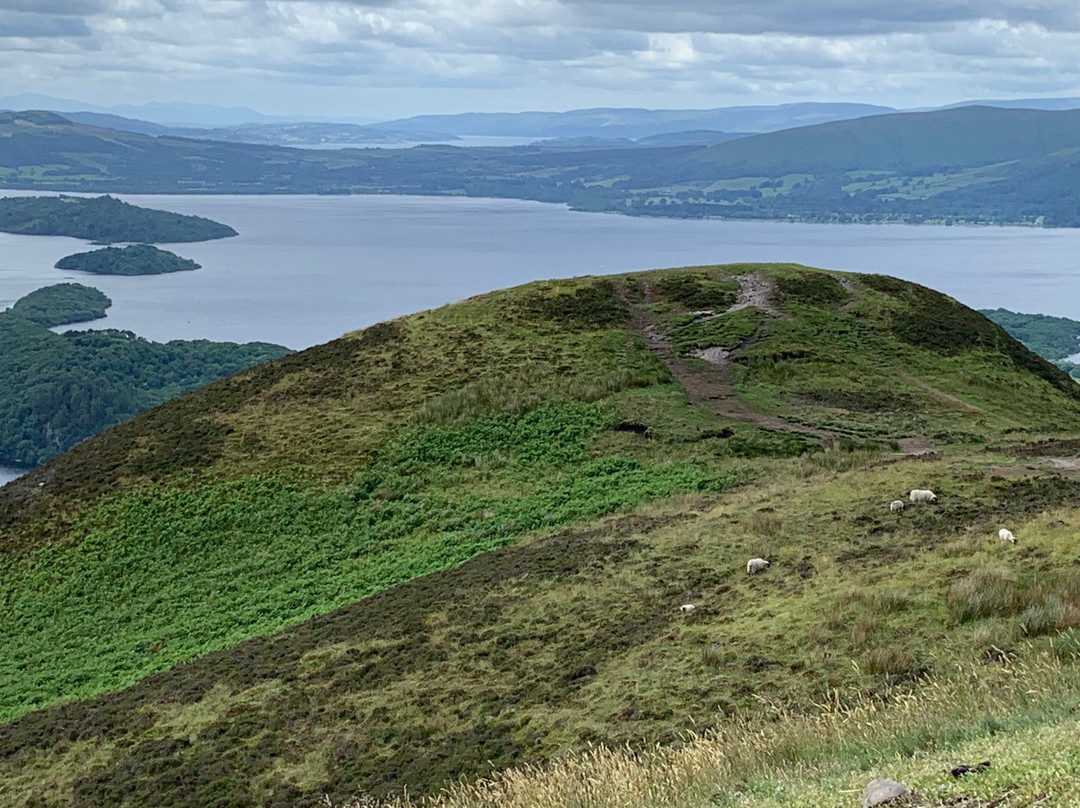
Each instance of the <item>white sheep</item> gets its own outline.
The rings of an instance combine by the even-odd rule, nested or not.
[[[909,501],[913,503],[920,502],[934,502],[937,500],[937,496],[932,490],[924,489],[912,489],[909,494]]]
[[[764,570],[770,567],[770,562],[761,558],[754,558],[747,561],[746,570],[747,574],[755,574]]]
[[[680,605],[680,611],[685,614],[688,614],[696,609],[695,605],[690,603]]]
[[[905,503],[901,500],[895,500],[891,502],[889,507],[891,512],[897,512],[905,510]]]
[[[1005,528],[1001,528],[998,532],[998,536],[1001,541],[1011,543],[1016,543],[1016,539],[1014,534],[1010,530]]]

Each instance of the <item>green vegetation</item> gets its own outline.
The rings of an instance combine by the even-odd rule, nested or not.
[[[47,328],[103,318],[113,302],[99,290],[76,283],[62,283],[38,289],[18,300],[6,313],[19,316],[35,324]]]
[[[216,343],[203,340],[157,343],[148,341],[128,332],[112,330],[54,333],[48,327],[103,317],[111,301],[97,289],[67,282],[40,289],[21,299],[0,315],[0,376],[6,381],[0,393],[0,460],[26,464],[42,463],[108,427],[171,398],[252,365],[288,354],[284,347],[263,343]]]
[[[834,222],[1003,223],[1042,226],[1080,226],[1080,112],[969,107],[921,113],[881,115],[796,128],[712,144],[647,145],[574,141],[525,147],[472,149],[432,146],[401,150],[368,149],[317,151],[145,135],[86,127],[48,113],[0,113],[0,133],[9,147],[0,161],[0,186],[12,188],[172,193],[392,193],[509,197],[568,204],[576,209],[659,216],[744,218]]]
[[[1080,482],[1066,460],[1079,453],[1080,395],[1069,377],[975,313],[928,289],[879,276],[832,273],[789,265],[733,265],[531,284],[387,323],[231,376],[130,419],[0,490],[0,616],[0,784],[17,803],[289,806],[367,794],[434,794],[454,780],[554,758],[588,745],[668,742],[770,706],[799,715],[827,701],[903,708],[925,691],[933,726],[836,748],[804,734],[805,747],[766,753],[746,781],[756,799],[767,793],[771,760],[820,762],[844,788],[883,758],[940,745],[961,748],[1015,706],[1010,733],[1064,720],[1060,710],[1025,708],[1025,694],[995,686],[1003,667],[1057,653],[1063,664],[1044,677],[1065,700],[1078,681],[1068,660],[1080,627],[1080,590],[1074,568]],[[928,675],[949,683],[955,668],[977,672],[976,686],[946,692],[999,697],[971,720],[936,701]],[[891,514],[887,503],[915,487],[933,488],[940,500]],[[746,576],[745,559],[760,555],[773,561],[768,573]],[[996,539],[1002,524],[1017,533],[1017,546]]]
[[[205,218],[138,207],[109,196],[86,198],[60,195],[44,197],[0,197],[0,231],[28,235],[49,235],[68,236],[101,242],[190,242],[216,239],[238,235],[232,228]]]
[[[199,269],[200,265],[194,261],[146,244],[135,244],[123,248],[109,247],[93,251],[73,254],[60,259],[54,266],[59,269],[84,271],[98,274],[117,275],[147,275]]]
[[[981,310],[980,312],[1003,328],[1012,336],[1036,353],[1050,361],[1076,378],[1080,378],[1080,364],[1068,361],[1068,357],[1080,354],[1080,322],[1065,318],[1038,314],[1021,314],[998,308],[994,310]]]

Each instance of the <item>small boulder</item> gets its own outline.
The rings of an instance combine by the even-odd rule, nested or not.
[[[907,796],[910,792],[908,788],[901,783],[887,779],[880,778],[870,781],[863,793],[862,808],[874,808],[874,806],[884,805]]]

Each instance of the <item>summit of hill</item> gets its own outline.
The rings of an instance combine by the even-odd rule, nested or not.
[[[1033,660],[1075,637],[1080,615],[1075,536],[1080,527],[1080,386],[980,314],[931,289],[880,275],[841,273],[783,264],[739,264],[534,283],[393,320],[231,376],[127,420],[1,489],[0,793],[38,805],[304,805],[392,794],[433,795],[450,783],[605,745],[670,743],[770,706],[794,716],[841,694],[884,703],[916,693],[932,677],[971,667],[993,680],[1004,661]],[[938,501],[889,510],[915,488],[934,490]],[[945,741],[912,734],[909,752]],[[772,562],[762,575],[745,572],[753,556]],[[997,540],[1002,525],[1016,533],[1016,545]]]

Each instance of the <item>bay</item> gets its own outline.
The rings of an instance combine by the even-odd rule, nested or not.
[[[0,308],[42,285],[73,280],[100,288],[115,301],[106,318],[77,326],[125,328],[153,340],[192,339],[275,342],[294,348],[308,347],[375,322],[535,279],[627,272],[660,267],[752,261],[787,261],[834,269],[891,274],[939,289],[973,307],[1008,309],[1080,318],[1080,230],[1007,227],[961,227],[889,225],[839,225],[647,218],[573,212],[562,206],[522,201],[447,197],[363,196],[121,196],[135,204],[206,216],[235,227],[241,235],[219,241],[174,245],[169,248],[202,264],[202,270],[154,276],[114,277],[53,269],[56,259],[90,247],[76,239],[0,234]]]

